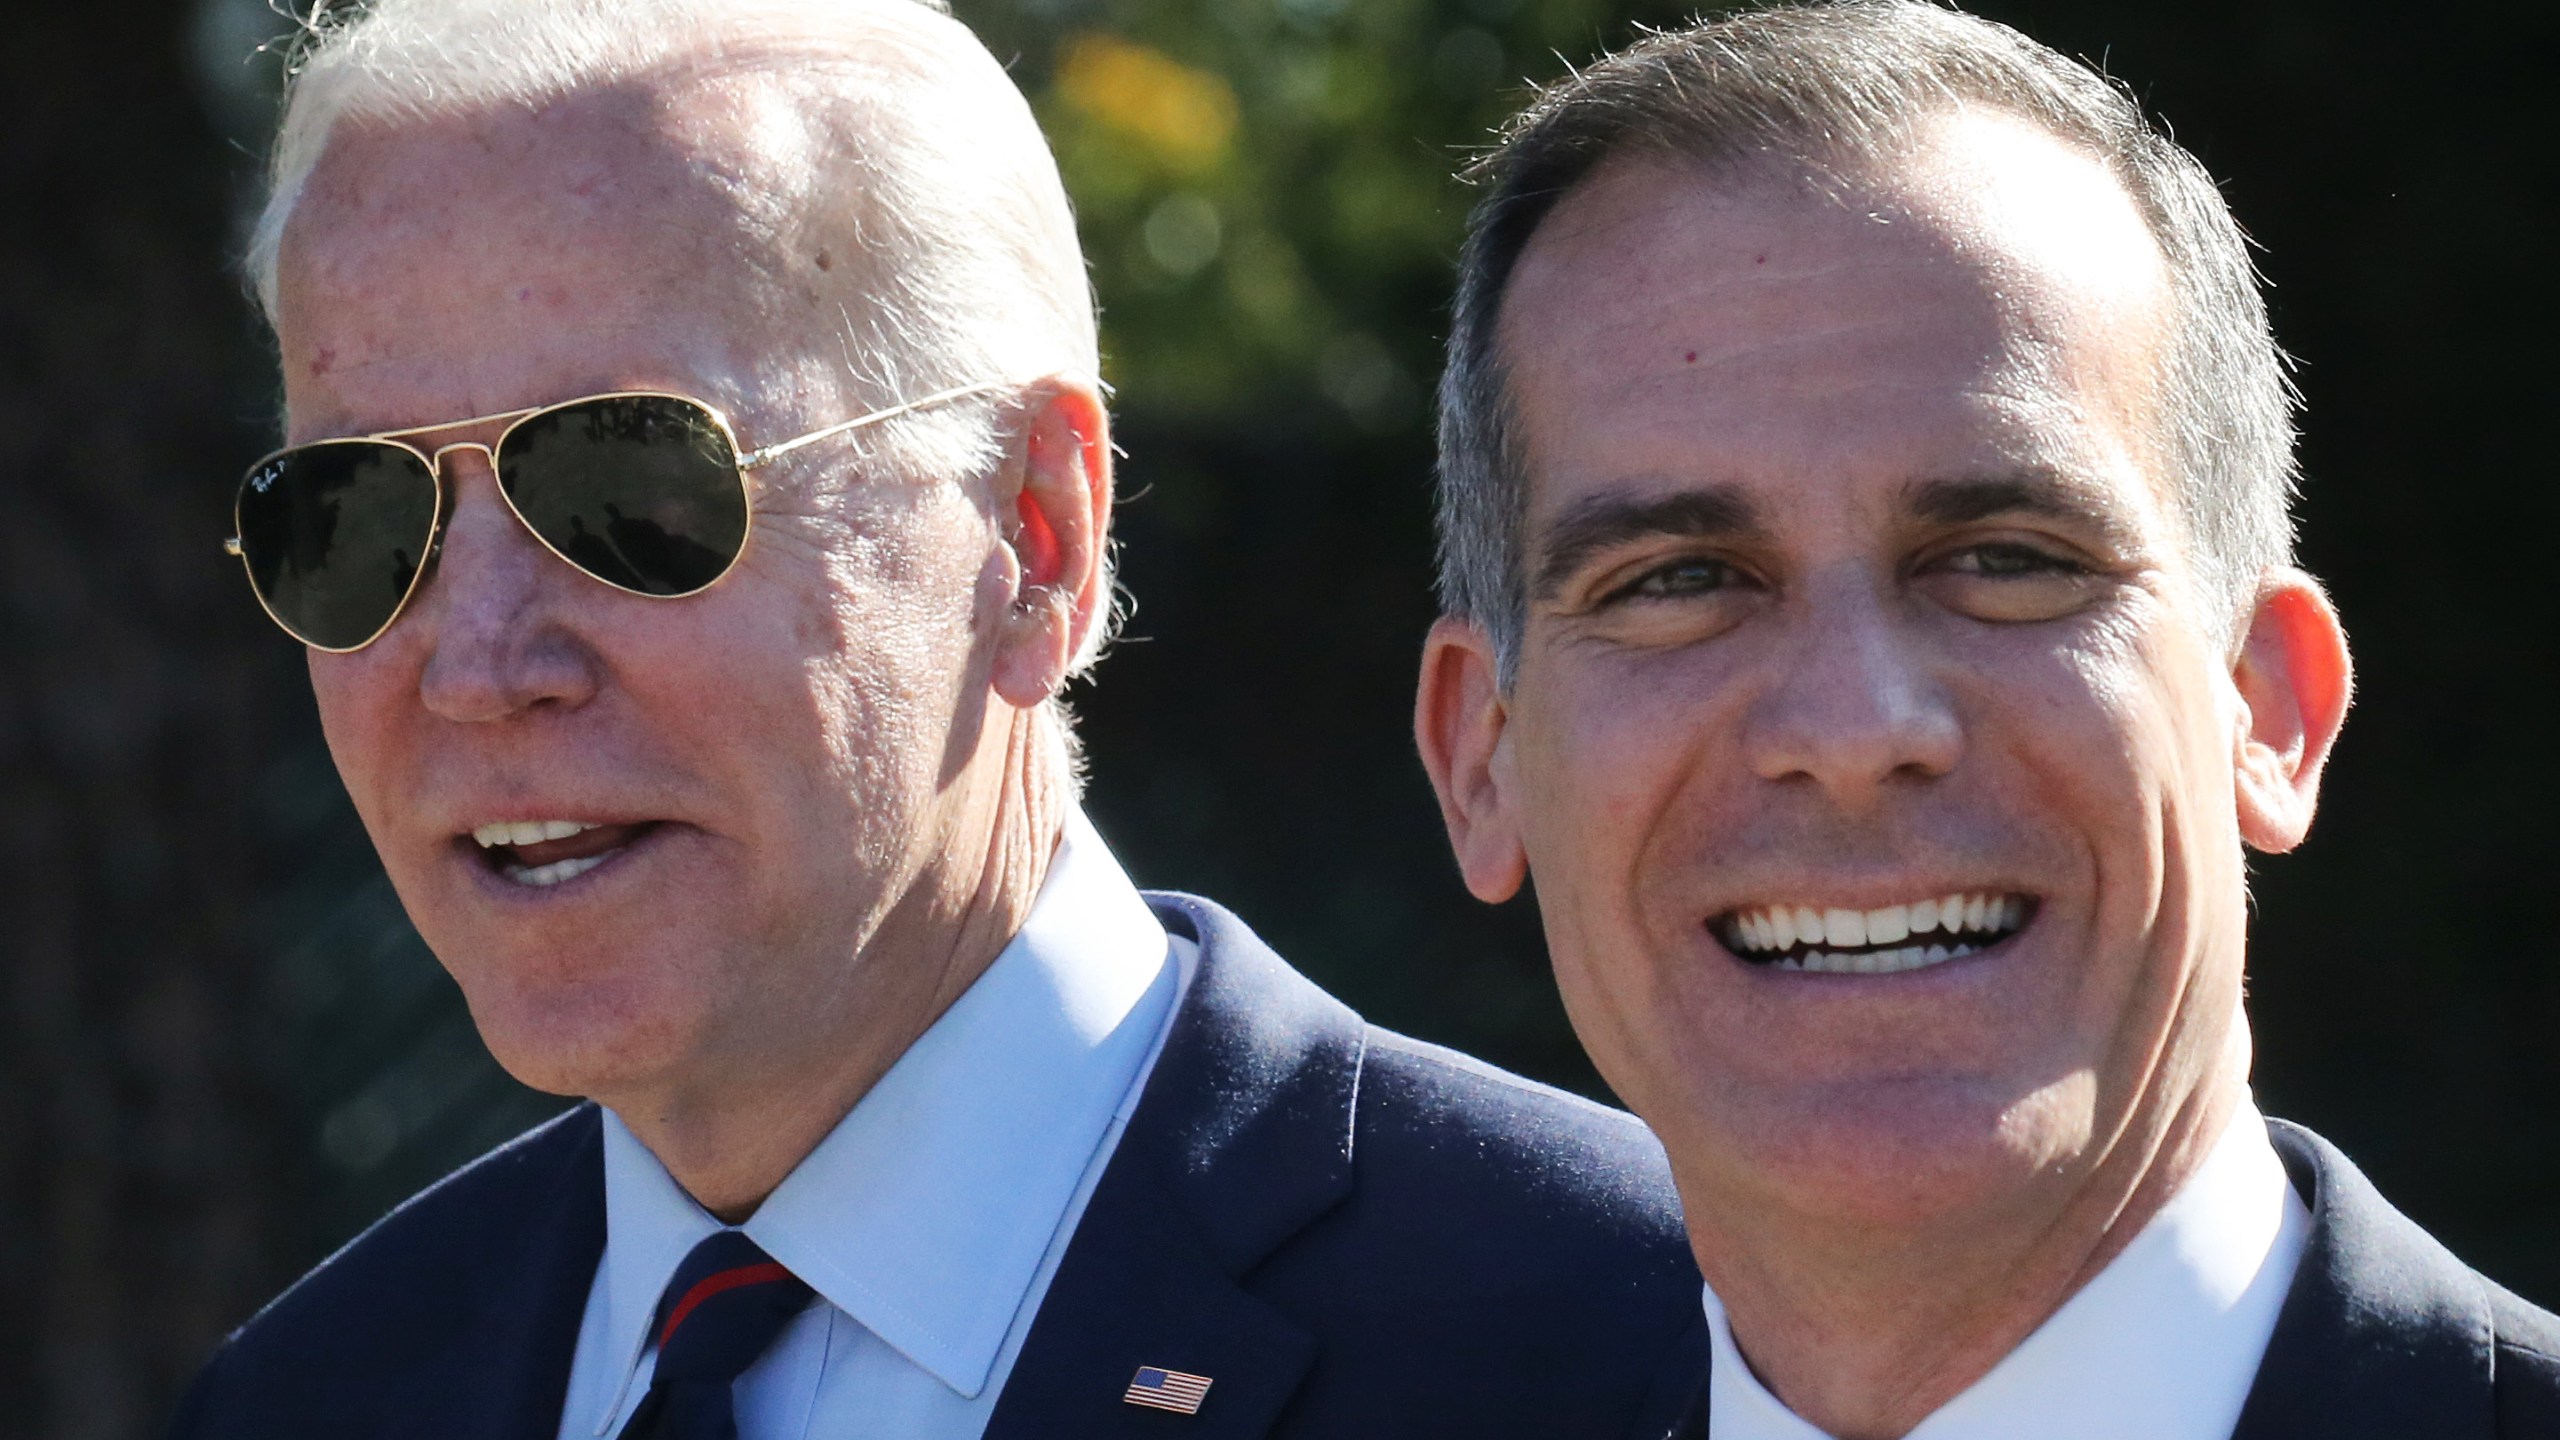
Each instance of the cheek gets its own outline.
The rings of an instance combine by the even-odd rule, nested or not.
[[[1513,761],[1530,800],[1522,827],[1539,913],[1560,997],[1575,1032],[1601,1074],[1624,1100],[1654,1115],[1681,1116],[1688,1107],[1672,1099],[1696,1071],[1691,1051],[1700,1036],[1712,1030],[1687,982],[1697,959],[1683,883],[1698,834],[1715,828],[1688,791],[1702,718],[1695,706],[1659,704],[1550,681],[1549,694],[1571,698],[1542,712]]]
[[[989,526],[956,486],[942,485],[841,497],[820,514],[791,519],[789,542],[799,559],[792,579],[816,650],[911,649],[928,642],[941,646],[969,630],[981,571],[993,546]]]
[[[2090,848],[2120,864],[2122,848],[2155,849],[2158,819],[2185,766],[2172,709],[2165,701],[2158,638],[2137,616],[2113,616],[2066,632],[2045,645],[2014,645],[1999,630],[1984,631],[1983,653],[1965,658],[1970,693],[1963,697],[1970,766],[1997,791],[2015,783],[2029,792],[1995,800],[2019,813],[2047,816]]]
[[[2167,624],[2137,625],[2129,621],[2102,632],[2101,641],[2073,655],[2077,692],[2049,743],[2051,749],[2084,757],[2080,764],[2055,767],[2085,789],[2081,804],[2094,832],[2113,830],[2138,836],[2155,852],[2178,851],[2190,862],[2202,837],[2231,828],[2233,775],[2224,693],[2228,687],[2202,637]]]
[[[1702,789],[1731,767],[1716,751],[1734,722],[1724,698],[1731,688],[1698,656],[1665,652],[1636,661],[1620,656],[1522,677],[1516,693],[1532,704],[1514,712],[1509,761],[1515,791],[1526,798],[1522,829],[1542,904],[1564,925],[1614,931],[1656,921],[1642,898],[1690,866],[1705,836],[1716,831],[1713,797]]]
[[[1623,844],[1647,810],[1648,776],[1659,767],[1663,727],[1640,720],[1625,707],[1605,703],[1577,679],[1540,679],[1533,688],[1525,675],[1516,695],[1537,697],[1530,705],[1513,707],[1502,760],[1510,787],[1525,798],[1523,832],[1532,853],[1532,867],[1544,880],[1550,858],[1568,869],[1602,862],[1603,853]]]
[[[822,737],[829,763],[857,796],[875,798],[928,785],[939,771],[945,739],[959,732],[974,678],[983,670],[972,645],[985,546],[984,526],[945,486],[905,506],[868,508],[834,517],[801,521],[800,549],[809,561],[793,579],[791,622],[801,670],[797,680],[808,713],[801,718]]]
[[[2032,706],[2013,703],[1994,714],[2024,762],[2015,769],[2036,792],[2026,802],[2055,817],[2088,853],[2093,893],[2085,900],[2083,947],[2093,961],[2080,978],[2084,1035],[2115,1033],[2137,1071],[2165,1029],[2178,1027],[2183,997],[2222,946],[2217,936],[2238,934],[2237,845],[2225,714],[2210,646],[2168,617],[2136,614],[2099,628],[2009,693],[2038,697]]]
[[[413,721],[419,707],[415,666],[401,663],[394,634],[359,652],[343,655],[307,651],[308,671],[324,738],[343,783],[370,825],[373,794],[395,781],[390,772],[401,750],[401,729]]]

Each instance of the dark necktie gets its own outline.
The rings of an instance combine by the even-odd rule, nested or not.
[[[618,1440],[737,1440],[731,1389],[737,1377],[757,1359],[813,1295],[810,1287],[772,1259],[741,1232],[726,1229],[700,1242],[676,1270],[662,1297],[654,1325],[658,1356],[650,1388]]]

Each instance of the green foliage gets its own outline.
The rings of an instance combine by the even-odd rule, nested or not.
[[[956,10],[1014,70],[1056,147],[1104,305],[1106,367],[1127,408],[1160,421],[1218,422],[1288,414],[1292,422],[1390,432],[1423,424],[1467,192],[1451,176],[1535,82],[1627,35],[1630,21],[1674,21],[1680,11],[1640,0],[967,0]]]

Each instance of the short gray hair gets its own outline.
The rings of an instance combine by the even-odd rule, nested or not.
[[[1099,379],[1095,309],[1067,197],[1035,118],[1000,66],[938,0],[374,0],[343,12],[321,12],[298,43],[269,172],[268,198],[253,230],[245,265],[267,319],[277,320],[282,257],[295,212],[339,125],[352,121],[397,124],[544,104],[583,90],[650,79],[706,57],[803,84],[817,155],[776,185],[787,193],[740,197],[777,229],[846,205],[847,246],[867,259],[863,299],[845,308],[843,332],[811,337],[807,358],[836,370],[850,401],[869,409],[979,380],[1027,381],[1059,373]],[[856,437],[860,454],[902,473],[977,479],[1000,455],[998,405],[956,403]],[[1094,625],[1075,668],[1088,665],[1108,637],[1108,613]],[[858,154],[845,153],[844,125],[865,137]],[[766,378],[784,393],[791,375]]]
[[[2176,472],[2173,499],[2208,608],[2224,607],[2225,643],[2235,643],[2268,568],[2291,562],[2296,394],[2272,334],[2246,241],[2205,167],[2147,121],[2135,99],[2108,78],[2010,28],[1921,0],[1841,0],[1781,5],[1652,35],[1542,91],[1467,174],[1485,188],[1469,219],[1439,400],[1438,533],[1439,591],[1443,612],[1479,625],[1494,642],[1505,687],[1515,674],[1526,608],[1523,552],[1529,475],[1497,333],[1507,284],[1534,231],[1566,194],[1611,155],[1637,151],[1714,166],[1776,158],[1797,163],[1886,162],[1907,150],[1920,124],[1966,103],[2017,115],[2103,160],[2136,204],[2165,259],[2176,311],[2158,375],[2163,453]]]

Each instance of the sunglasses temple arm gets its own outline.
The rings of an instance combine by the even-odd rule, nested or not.
[[[1004,382],[981,382],[940,391],[741,455],[737,463],[742,470],[754,469],[800,449],[853,431],[960,398],[999,391],[1010,387]]]

